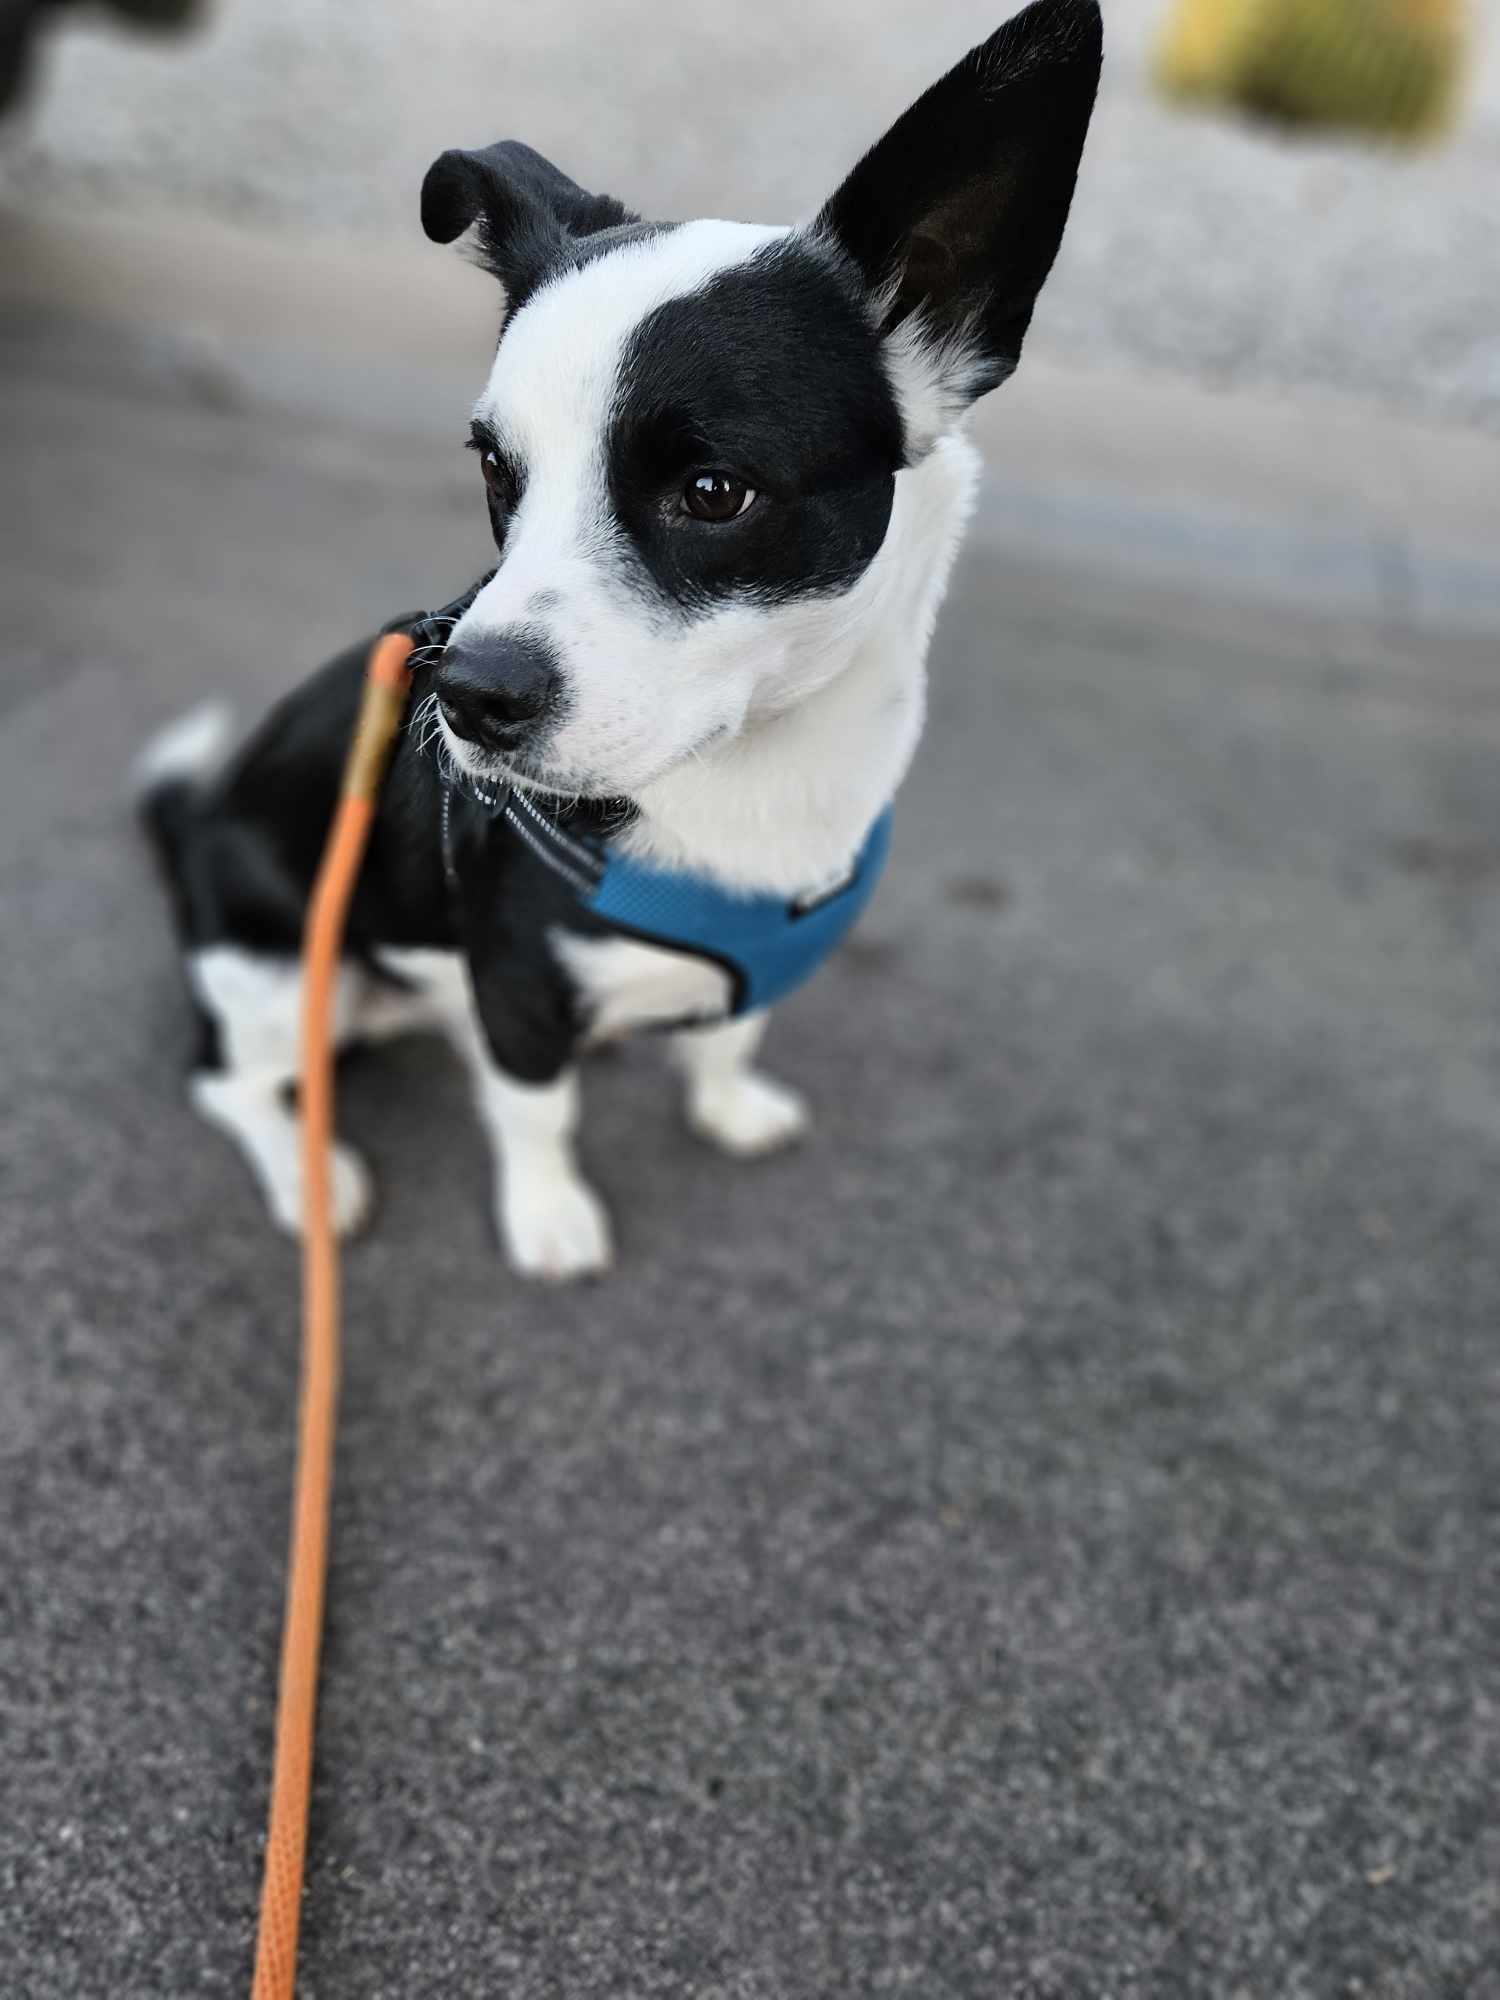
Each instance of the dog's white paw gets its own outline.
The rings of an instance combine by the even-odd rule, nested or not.
[[[331,1204],[335,1232],[342,1237],[352,1236],[363,1229],[370,1217],[374,1204],[374,1181],[369,1169],[360,1155],[342,1145],[333,1150]]]
[[[511,1266],[520,1275],[549,1282],[565,1282],[605,1272],[612,1262],[612,1239],[607,1212],[591,1188],[575,1174],[512,1176],[520,1185],[507,1186],[499,1206],[499,1230]]]
[[[302,1134],[299,1122],[282,1099],[277,1079],[214,1072],[197,1074],[188,1086],[191,1101],[202,1116],[236,1141],[262,1190],[274,1224],[290,1235],[301,1237],[303,1224]],[[344,1237],[355,1233],[367,1220],[373,1204],[373,1180],[361,1157],[349,1148],[335,1144],[331,1159],[331,1208],[335,1231]]]
[[[351,1149],[337,1144],[332,1151],[330,1171],[331,1213],[335,1234],[344,1239],[360,1233],[370,1216],[374,1200],[374,1181],[363,1159]],[[300,1165],[279,1176],[267,1189],[273,1221],[286,1232],[299,1238],[303,1231],[303,1178]]]
[[[806,1132],[810,1122],[806,1103],[798,1093],[757,1072],[746,1070],[691,1089],[688,1100],[688,1121],[694,1132],[733,1157],[748,1158],[767,1154],[792,1144]]]

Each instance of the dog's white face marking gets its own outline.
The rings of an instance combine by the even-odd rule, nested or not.
[[[476,436],[504,461],[511,490],[497,524],[501,565],[453,633],[453,647],[476,658],[522,634],[556,662],[557,713],[509,765],[534,784],[565,794],[641,795],[668,772],[738,738],[747,725],[788,711],[848,666],[872,595],[860,585],[883,539],[902,450],[900,417],[869,321],[824,250],[791,230],[705,220],[624,242],[544,283],[510,319],[475,414]],[[687,516],[683,493],[696,477],[716,477],[741,496],[730,519],[709,523]],[[496,761],[450,730],[447,748],[469,770],[496,772]]]
[[[559,659],[564,712],[532,774],[562,792],[635,792],[673,764],[739,728],[761,683],[785,661],[789,639],[771,615],[735,602],[694,618],[674,615],[632,575],[610,491],[610,429],[629,343],[646,316],[669,300],[683,298],[787,232],[770,228],[704,220],[625,246],[545,285],[509,324],[475,414],[523,470],[524,490],[508,526],[501,568],[465,617],[455,638],[478,641],[520,625],[539,629]]]

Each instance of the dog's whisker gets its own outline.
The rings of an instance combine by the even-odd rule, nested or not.
[[[410,726],[415,753],[419,756],[424,756],[433,742],[441,734],[441,721],[437,696],[430,692],[418,706],[412,717]]]

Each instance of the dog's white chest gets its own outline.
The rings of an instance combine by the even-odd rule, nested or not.
[[[588,1022],[588,1040],[610,1040],[645,1027],[722,1019],[730,1012],[733,985],[727,971],[703,958],[623,938],[587,939],[555,932],[551,939],[553,950],[580,992]]]

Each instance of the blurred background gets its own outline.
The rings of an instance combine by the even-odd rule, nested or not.
[[[414,190],[437,151],[517,130],[588,186],[608,187],[651,216],[711,214],[775,221],[804,215],[942,63],[979,37],[989,16],[966,0],[884,11],[772,1],[735,25],[673,0],[653,9],[648,35],[633,9],[574,7],[565,18],[456,0],[353,11],[333,0],[251,5],[202,7],[188,37],[151,39],[101,11],[60,5],[44,14],[32,104],[9,122],[1,184],[11,208],[114,220],[202,217],[308,243],[418,248]],[[1175,11],[1170,0],[1109,0],[1108,61],[1080,199],[1035,348],[1082,365],[1179,372],[1215,386],[1316,386],[1455,421],[1500,422],[1496,170],[1500,146],[1500,18],[1492,0],[1468,10],[1469,48],[1450,135],[1417,154],[1313,133],[1280,145],[1243,119],[1165,115],[1154,72]]]
[[[385,1192],[374,1236],[355,1250],[321,1804],[304,1946],[313,1991],[755,1997],[914,1991],[925,2000],[1498,1995],[1500,1244],[1500,0],[1105,0],[1107,68],[1067,237],[1016,377],[976,415],[987,483],[933,653],[932,719],[880,898],[849,950],[776,1024],[771,1051],[822,1120],[807,1151],[744,1175],[701,1161],[678,1130],[648,1050],[592,1076],[585,1151],[621,1221],[622,1269],[603,1293],[538,1298],[497,1266],[463,1089],[434,1049],[395,1049],[349,1075],[343,1112]],[[975,0],[875,9],[822,0],[738,8],[141,0],[106,9],[0,1],[0,59],[14,88],[0,125],[0,963],[3,1624],[0,1988],[28,1999],[242,1989],[279,1600],[296,1272],[238,1166],[181,1102],[191,1031],[160,903],[127,820],[127,760],[152,727],[206,693],[249,714],[354,635],[471,581],[490,546],[464,431],[494,338],[492,283],[420,237],[416,190],[437,151],[515,135],[649,215],[805,216],[915,94],[997,23]]]
[[[1223,580],[1336,609],[1360,603],[1490,630],[1499,618],[1488,512],[1500,411],[1500,32],[1492,0],[1110,0],[1104,85],[1069,234],[1031,337],[1026,376],[981,418],[994,428],[992,499],[1030,553]],[[644,34],[629,9],[579,9],[563,21],[453,0],[355,13],[331,0],[288,8],[134,0],[182,29],[150,33],[122,12],[12,0],[13,17],[35,19],[18,100],[0,127],[0,297],[110,326],[128,341],[132,363],[193,376],[203,394],[360,405],[351,356],[385,380],[384,419],[408,428],[463,409],[493,325],[489,287],[420,240],[414,204],[424,167],[440,149],[518,131],[588,185],[610,189],[647,214],[787,219],[809,212],[874,135],[989,19],[966,0],[866,20],[857,10],[769,5],[727,32],[699,8],[665,4]],[[1323,24],[1314,74],[1373,66],[1363,105],[1374,133],[1331,129],[1314,115],[1288,130],[1224,102],[1172,102],[1160,83],[1225,43],[1221,88],[1234,83],[1236,21],[1301,13]],[[1444,54],[1436,134],[1401,144],[1389,22],[1404,20]]]

